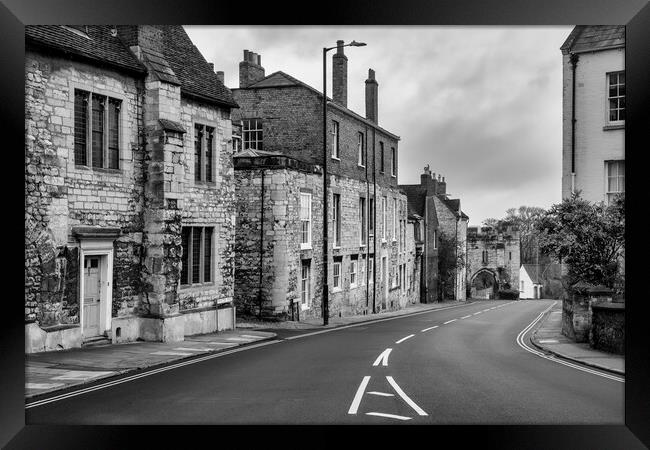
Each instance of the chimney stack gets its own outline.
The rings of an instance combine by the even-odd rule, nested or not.
[[[224,71],[218,71],[217,70],[216,75],[219,81],[223,84],[225,83],[225,78]]]
[[[369,69],[368,75],[368,79],[365,81],[366,85],[366,118],[374,123],[378,123],[378,84],[375,78],[375,73],[373,69]]]
[[[446,186],[445,177],[442,177],[440,174],[439,176],[439,180],[437,184],[437,194],[441,194],[446,195]]]
[[[347,108],[347,57],[344,53],[343,45],[345,41],[341,40],[337,40],[337,50],[332,59],[333,63],[332,76],[333,96],[332,94],[333,101]]]
[[[421,174],[421,186],[427,189],[427,195],[436,195],[436,184],[435,173],[432,174],[428,164],[424,169],[424,173]]]
[[[265,76],[265,71],[261,64],[261,56],[248,50],[244,50],[243,60],[239,64],[239,88],[245,88],[264,78]]]

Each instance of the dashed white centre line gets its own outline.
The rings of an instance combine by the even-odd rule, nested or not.
[[[479,311],[475,313],[472,315],[477,315],[482,313],[482,311]]]
[[[409,335],[395,342],[397,344],[399,344],[410,338],[414,336],[414,334],[410,334],[412,335]]]
[[[484,309],[483,312],[485,312],[489,311],[489,307],[488,309]]]
[[[425,332],[433,329],[438,328],[438,325],[434,326],[431,327],[427,328],[426,328],[422,330],[421,331],[421,332]]]
[[[453,319],[448,321],[447,321],[442,324],[448,324],[457,320],[458,319]]]
[[[468,315],[461,317],[461,319],[465,319],[471,317],[471,315]]]

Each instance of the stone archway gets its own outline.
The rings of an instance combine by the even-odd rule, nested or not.
[[[498,291],[498,276],[490,269],[483,268],[472,275],[470,284],[471,288],[471,297],[474,298],[495,299]]]

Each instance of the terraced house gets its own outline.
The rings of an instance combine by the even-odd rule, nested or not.
[[[119,342],[137,340],[176,341],[190,335],[234,327],[233,289],[234,199],[230,111],[238,104],[180,26],[26,26],[25,159],[25,298],[26,352],[68,348],[100,342]]]
[[[235,143],[239,151],[234,157],[237,198],[236,299],[238,309],[249,313],[273,315],[291,318],[321,317],[323,313],[323,204],[323,93],[282,71],[266,75],[259,55],[244,49],[244,57],[239,66],[239,87],[231,91],[240,108],[233,113],[234,124],[239,130]],[[333,59],[333,98],[327,101],[326,129],[328,168],[327,209],[327,275],[329,315],[363,314],[404,307],[407,302],[419,301],[419,255],[414,244],[414,229],[417,218],[408,223],[406,196],[398,188],[398,136],[380,127],[378,120],[378,83],[371,68],[366,83],[366,116],[362,116],[347,108],[347,58],[343,50],[343,41],[339,41]]]

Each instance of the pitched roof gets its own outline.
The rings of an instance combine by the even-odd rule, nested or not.
[[[610,48],[625,47],[625,25],[578,25],[572,31],[560,48],[564,54],[571,52],[576,53],[606,49]]]
[[[419,215],[423,217],[425,216],[424,210],[425,210],[426,189],[420,185],[399,185],[399,189],[403,190],[407,197],[407,202],[409,213],[414,213]]]
[[[118,37],[111,34],[112,26],[102,25],[72,26],[50,25],[25,25],[25,37],[27,46],[37,46],[64,53],[70,56],[81,58],[89,61],[140,74],[146,74],[146,69],[143,65]]]
[[[180,83],[182,93],[210,102],[232,107],[239,107],[233,98],[232,93],[219,79],[208,63],[189,37],[181,25],[164,25],[163,29],[164,33],[163,54]]]
[[[522,264],[522,266],[530,278],[532,282],[538,284],[542,284],[543,280],[541,276],[543,272],[543,267],[539,267],[539,271],[537,265],[533,264]]]
[[[278,88],[283,87],[302,87],[312,92],[318,96],[322,96],[322,92],[318,90],[298,79],[282,71],[277,71],[269,75],[245,88],[238,88],[241,89]],[[375,123],[347,108],[332,101],[331,97],[326,97],[330,106],[353,117],[374,128],[379,130],[397,140],[400,140],[400,137],[382,128]]]

